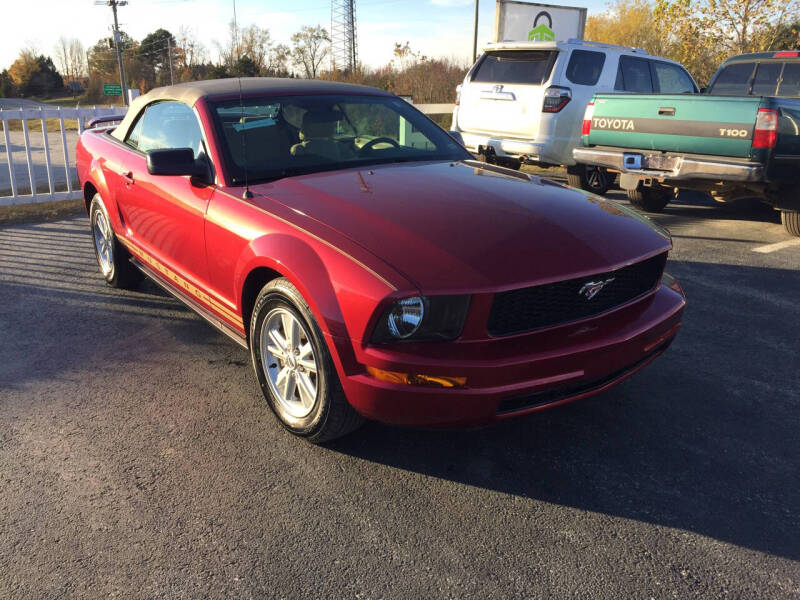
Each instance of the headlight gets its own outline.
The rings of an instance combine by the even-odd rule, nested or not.
[[[389,331],[393,337],[400,339],[408,338],[416,332],[421,324],[424,314],[424,301],[422,297],[414,297],[398,300],[390,308],[388,315],[387,322]]]
[[[469,307],[470,295],[462,296],[439,296],[427,297],[417,296],[400,299],[391,303],[379,319],[372,336],[372,343],[383,343],[400,341],[445,340],[455,339],[461,334]]]

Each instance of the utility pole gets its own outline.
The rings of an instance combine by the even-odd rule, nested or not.
[[[477,43],[478,31],[479,9],[479,0],[475,0],[474,26],[474,30],[473,45],[471,62],[474,62],[477,57]]]
[[[124,104],[128,106],[127,87],[125,81],[125,76],[123,60],[123,56],[121,42],[121,35],[119,29],[117,11],[117,6],[124,6],[128,4],[127,0],[101,0],[94,3],[98,5],[106,5],[112,8],[114,22],[113,31],[113,37],[116,48],[120,76],[121,88]]]
[[[168,46],[168,55],[170,74],[170,85],[174,85],[173,62],[172,55],[171,40],[168,36],[167,40]]]

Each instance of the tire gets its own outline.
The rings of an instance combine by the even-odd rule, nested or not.
[[[89,216],[95,254],[99,269],[107,284],[114,288],[129,289],[136,288],[142,281],[143,275],[130,261],[130,256],[127,250],[118,240],[115,234],[106,208],[99,194],[95,194],[90,205]]]
[[[800,237],[800,211],[781,211],[781,221],[786,231],[790,234],[794,236]]]
[[[579,164],[567,168],[567,177],[569,186],[585,190],[600,195],[604,195],[611,186],[613,179],[605,168],[597,166]]]
[[[628,198],[631,204],[640,209],[649,212],[661,212],[673,197],[674,193],[673,188],[662,186],[645,187],[640,184],[633,190],[626,190]]]
[[[250,328],[250,345],[252,362],[264,397],[278,420],[288,431],[313,443],[323,443],[343,436],[359,428],[364,420],[348,403],[322,334],[306,302],[296,288],[286,278],[278,278],[265,285],[257,297],[252,313]]]

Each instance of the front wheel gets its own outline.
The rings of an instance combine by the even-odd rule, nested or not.
[[[794,236],[800,237],[800,211],[785,211],[781,211],[781,221],[786,231],[790,234]]]
[[[674,189],[666,186],[656,185],[648,187],[643,186],[640,182],[634,190],[629,189],[625,191],[631,204],[640,209],[649,212],[661,212],[674,196]]]
[[[99,194],[95,194],[90,205],[89,213],[95,253],[99,268],[107,284],[113,287],[127,289],[135,288],[141,281],[143,277],[141,273],[130,261],[130,257],[126,249],[118,241],[112,227],[107,210]]]
[[[578,164],[567,168],[567,177],[569,186],[582,189],[600,195],[604,195],[610,187],[613,180],[607,169],[602,167],[582,164]]]
[[[364,420],[350,405],[346,399],[331,357],[320,330],[307,304],[297,289],[286,278],[279,278],[265,285],[255,302],[250,325],[250,344],[252,360],[261,389],[269,405],[282,425],[292,433],[315,443],[330,441],[354,431]]]

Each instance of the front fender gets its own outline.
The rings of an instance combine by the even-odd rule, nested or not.
[[[248,275],[256,269],[266,267],[279,273],[291,281],[305,299],[324,334],[340,337],[348,337],[344,318],[335,293],[328,270],[318,254],[307,242],[283,233],[272,233],[252,240],[243,250],[234,269],[235,289],[238,295],[235,301],[238,306],[242,306],[244,285]]]

